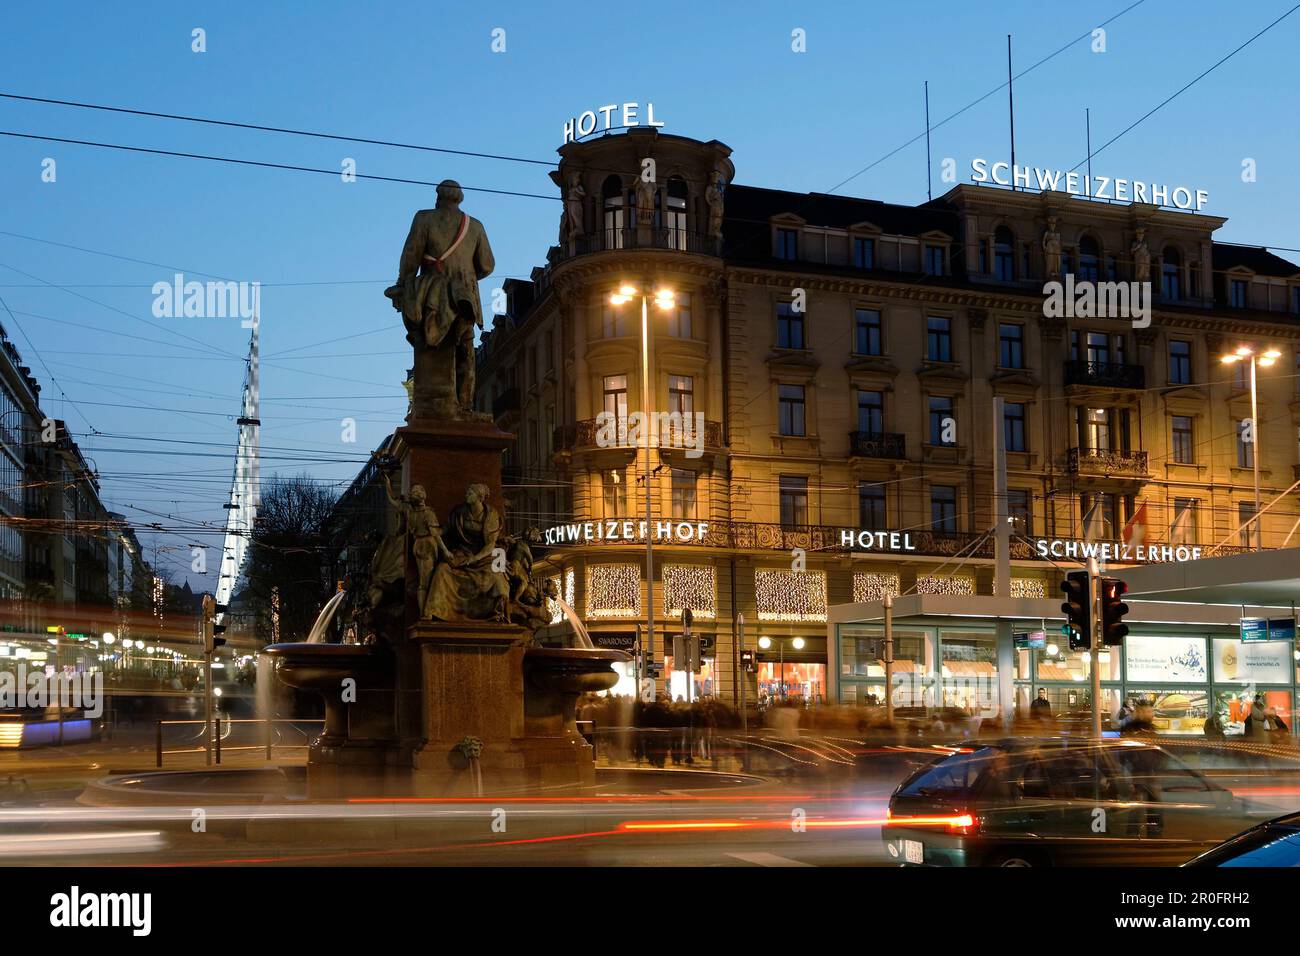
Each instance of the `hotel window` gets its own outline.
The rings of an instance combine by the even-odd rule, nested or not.
[[[1174,498],[1174,516],[1170,529],[1170,538],[1172,544],[1194,544],[1197,540],[1197,499],[1191,498]]]
[[[924,249],[925,263],[925,274],[933,276],[941,276],[945,274],[945,263],[946,251],[944,246],[926,245]]]
[[[667,219],[665,224],[669,249],[685,251],[687,247],[687,201],[688,193],[686,181],[679,176],[669,177],[667,184]]]
[[[1191,384],[1191,341],[1174,339],[1169,341],[1169,384]]]
[[[932,316],[927,319],[927,357],[928,361],[945,362],[951,362],[951,344],[952,335],[950,318]]]
[[[684,417],[694,414],[693,397],[693,377],[680,375],[668,375],[668,412],[673,413],[678,413]]]
[[[1244,279],[1230,279],[1230,306],[1236,308],[1246,308],[1248,304],[1248,281]]]
[[[626,375],[604,376],[603,383],[603,411],[617,423],[618,436],[620,444],[626,444],[628,409],[628,380]]]
[[[865,355],[877,356],[882,354],[882,319],[880,310],[859,308],[855,310],[855,338],[856,354]]]
[[[864,530],[875,531],[882,531],[887,529],[886,509],[886,494],[884,485],[865,482],[860,482],[858,487],[859,491],[859,527]]]
[[[931,487],[931,531],[938,533],[957,533],[957,491],[955,486],[936,485]]]
[[[608,519],[622,518],[628,516],[627,503],[626,484],[621,473],[615,469],[602,473],[602,496],[604,508],[604,516]]]
[[[805,388],[801,385],[781,384],[778,389],[779,403],[779,433],[784,436],[800,437],[806,435],[805,404]]]
[[[797,259],[798,245],[798,231],[794,229],[778,228],[776,231],[775,258],[793,261]]]
[[[668,317],[668,332],[670,336],[686,339],[692,338],[692,317],[691,298],[689,293],[678,293],[674,300],[674,306]]]
[[[602,306],[602,337],[607,338],[621,337],[627,335],[627,323],[626,310],[614,306],[606,300]]]
[[[1100,277],[1100,251],[1096,240],[1090,236],[1085,236],[1080,240],[1079,249],[1079,266],[1076,275],[1080,280],[1094,282],[1098,281]]]
[[[1005,450],[1011,452],[1026,452],[1025,404],[1021,403],[1004,403],[1004,440]]]
[[[1082,493],[1081,498],[1081,514],[1084,540],[1104,540],[1113,538],[1114,530],[1117,526],[1117,505],[1116,496],[1112,493]]]
[[[1172,459],[1174,463],[1185,464],[1194,464],[1194,446],[1193,419],[1189,416],[1172,416]]]
[[[994,277],[1000,281],[1013,281],[1015,277],[1014,258],[1015,242],[1013,234],[1007,227],[1003,226],[996,229],[994,236]]]
[[[777,322],[778,328],[777,347],[789,349],[805,349],[804,324],[804,313],[793,311],[793,303],[782,302],[777,304]]]
[[[988,244],[985,240],[978,243],[978,270],[980,274],[989,274],[988,255]]]
[[[874,260],[875,247],[873,238],[855,237],[853,241],[853,263],[856,268],[871,269],[875,267]]]
[[[1080,412],[1082,427],[1083,446],[1090,451],[1097,452],[1109,452],[1112,448],[1111,421],[1111,413],[1109,409],[1101,408],[1081,408]]]
[[[671,477],[672,497],[672,517],[677,520],[692,520],[696,517],[697,477],[695,472],[683,469],[672,469]]]
[[[1181,258],[1177,250],[1172,247],[1167,247],[1162,254],[1161,279],[1161,297],[1167,301],[1178,301],[1181,297],[1180,275],[1181,271]]]
[[[1012,489],[1007,491],[1007,513],[1010,519],[1013,533],[1028,536],[1032,535],[1032,522],[1031,495],[1028,490]]]
[[[603,208],[604,243],[603,249],[621,249],[624,245],[625,214],[622,182],[618,176],[612,175],[605,180],[602,188]]]
[[[1024,367],[1024,328],[1021,324],[1007,323],[999,323],[999,367],[1009,369],[1020,369]]]
[[[858,392],[858,431],[864,433],[872,435],[878,435],[884,433],[883,408],[883,392],[874,390],[860,390]]]
[[[1087,332],[1087,361],[1091,366],[1096,367],[1108,365],[1111,361],[1110,338],[1108,334],[1103,332]]]
[[[930,396],[928,400],[930,433],[929,437],[931,445],[955,445],[955,419],[953,398],[946,396]],[[953,441],[944,441],[945,437],[953,437]],[[954,426],[949,433],[949,427],[950,421]]]
[[[1255,523],[1252,519],[1256,516],[1253,504],[1249,502],[1239,502],[1238,509],[1239,539],[1241,546],[1248,548],[1252,547],[1255,534]]]
[[[1245,419],[1237,422],[1236,435],[1237,463],[1239,468],[1251,468],[1254,464],[1254,440],[1248,440],[1248,435],[1253,438],[1250,419]]]
[[[808,479],[804,476],[780,475],[779,480],[779,499],[780,521],[783,526],[803,526],[808,524]]]

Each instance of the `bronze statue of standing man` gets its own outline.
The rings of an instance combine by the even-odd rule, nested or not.
[[[384,292],[402,314],[407,338],[414,348],[412,421],[422,419],[461,420],[474,419],[474,332],[484,324],[477,282],[494,271],[494,259],[482,223],[460,211],[464,191],[454,180],[445,180],[438,185],[436,207],[416,212],[400,258],[398,281]]]

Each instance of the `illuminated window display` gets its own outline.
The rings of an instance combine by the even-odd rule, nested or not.
[[[641,614],[641,571],[639,566],[628,564],[612,565],[592,565],[587,572],[587,613],[590,618],[612,618],[633,617]]]
[[[715,619],[717,614],[716,599],[716,569],[710,565],[666,565],[661,569],[666,613],[669,617],[680,617],[684,608],[690,608],[697,619]]]
[[[898,595],[900,592],[899,577],[896,572],[855,572],[853,580],[853,599],[855,603],[877,602],[882,600],[886,594]]]
[[[818,571],[795,571],[759,569],[755,571],[755,584],[757,615],[759,620],[778,621],[825,621],[827,604],[826,595],[826,573]]]

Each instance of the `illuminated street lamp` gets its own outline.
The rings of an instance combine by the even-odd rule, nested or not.
[[[648,312],[649,300],[653,297],[657,307],[662,310],[672,309],[675,304],[675,294],[671,289],[660,288],[650,294],[642,286],[624,282],[610,298],[611,305],[620,306],[639,296],[641,303],[642,412],[643,418],[642,426],[645,439],[645,479],[646,559],[647,602],[646,661],[654,664],[653,543],[651,488],[651,455],[650,451],[651,391],[649,364],[649,327]]]
[[[1257,367],[1268,367],[1273,365],[1282,353],[1275,348],[1270,347],[1261,354],[1256,354],[1252,348],[1244,345],[1239,347],[1233,352],[1221,356],[1221,363],[1226,364],[1250,361],[1250,372],[1249,381],[1251,408],[1251,454],[1253,467],[1254,497],[1255,550],[1262,550],[1262,525],[1260,513],[1259,466],[1259,450],[1258,446],[1259,428],[1257,413]]]

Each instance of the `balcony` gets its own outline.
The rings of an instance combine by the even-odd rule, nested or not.
[[[669,250],[709,256],[719,256],[721,243],[718,237],[675,229],[649,227],[644,230],[632,228],[603,229],[570,239],[560,246],[558,259],[562,261],[579,256],[599,252],[614,251]]]
[[[1071,448],[1068,454],[1067,470],[1071,474],[1085,476],[1133,478],[1146,478],[1148,474],[1148,453],[1144,451],[1126,451]]]
[[[879,433],[854,431],[849,433],[850,445],[850,457],[857,457],[877,459],[906,459],[905,435],[894,433]]]
[[[1145,388],[1145,370],[1144,366],[1119,363],[1073,360],[1065,362],[1064,381],[1065,386],[1081,386],[1101,388],[1140,389]]]

